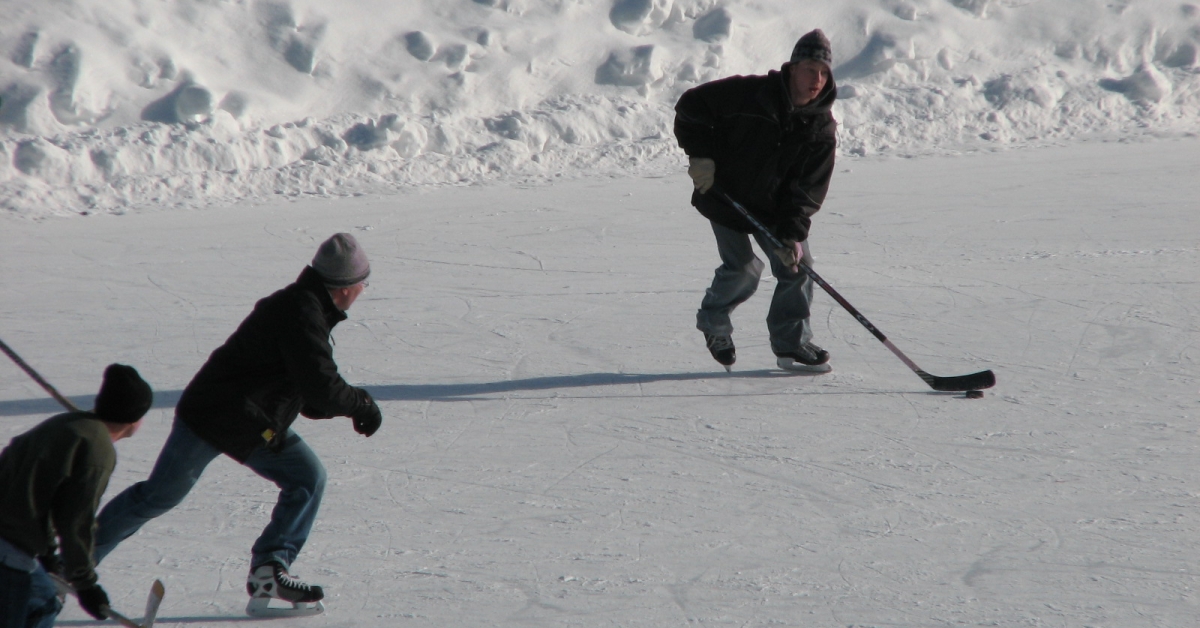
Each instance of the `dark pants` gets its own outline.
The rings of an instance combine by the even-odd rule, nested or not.
[[[326,472],[316,455],[296,433],[289,431],[278,453],[260,446],[244,464],[262,477],[273,482],[281,490],[270,521],[252,547],[251,569],[273,561],[290,566],[306,542],[320,505],[326,480]],[[196,483],[206,466],[221,453],[198,436],[177,418],[148,479],[130,486],[110,501],[98,515],[95,555],[98,564],[120,543],[131,536],[147,522],[167,512],[180,503]]]
[[[56,596],[56,587],[39,564],[32,573],[0,564],[0,628],[51,628],[63,606]]]
[[[722,264],[718,267],[697,313],[697,328],[702,332],[718,336],[732,335],[731,314],[736,307],[750,298],[756,292],[764,264],[753,252],[750,236],[711,222]],[[772,350],[776,353],[787,353],[795,350],[802,344],[810,341],[812,335],[809,321],[813,287],[812,279],[803,271],[795,272],[781,263],[769,242],[761,235],[755,233],[755,239],[766,255],[777,283],[766,321]],[[811,266],[813,262],[808,242],[804,242],[803,262]]]

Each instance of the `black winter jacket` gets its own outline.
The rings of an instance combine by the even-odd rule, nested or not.
[[[258,447],[279,443],[302,409],[311,419],[350,415],[366,405],[365,391],[351,386],[342,379],[333,358],[330,336],[333,327],[347,316],[337,308],[318,274],[308,266],[294,283],[257,302],[254,309],[222,346],[216,349],[183,392],[176,409],[177,416],[202,439],[242,463]]]
[[[834,166],[836,142],[836,123],[830,110],[836,98],[836,87],[832,77],[814,101],[798,109],[791,106],[787,86],[790,64],[777,71],[770,71],[766,76],[735,76],[703,84],[686,91],[677,103],[674,131],[679,144],[690,157],[706,157],[716,161],[715,186],[737,200],[781,239],[807,240],[812,217],[825,200]],[[753,226],[712,191],[704,194],[695,191],[691,203],[708,219],[745,234],[754,232]]]

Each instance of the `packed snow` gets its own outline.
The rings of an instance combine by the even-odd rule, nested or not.
[[[1199,82],[1200,4],[1146,0],[849,0],[845,2],[658,0],[434,0],[319,2],[15,0],[0,7],[0,336],[74,403],[90,408],[106,363],[134,364],[157,391],[141,433],[116,445],[120,457],[107,497],[146,477],[164,441],[182,388],[260,298],[292,281],[330,233],[353,232],[372,259],[371,285],[333,334],[342,375],[380,400],[385,424],[367,440],[342,419],[296,423],[330,473],[322,512],[293,572],[327,590],[324,616],[271,622],[244,616],[249,549],[275,502],[275,488],[225,457],[213,463],[185,502],[119,547],[98,570],[116,608],[138,618],[153,578],[167,583],[157,626],[416,626],[1193,627],[1200,612],[1200,426],[1200,205]],[[840,306],[818,290],[813,315],[815,341],[832,353],[832,374],[802,377],[775,369],[764,325],[772,279],[733,316],[739,361],[730,374],[708,356],[694,314],[718,260],[708,224],[690,206],[684,157],[671,138],[672,105],[682,90],[716,77],[778,68],[798,36],[818,26],[833,40],[841,152],[828,199],[811,232],[817,271],[924,370],[943,376],[993,369],[999,382],[980,399],[934,392]],[[37,383],[0,361],[0,444],[60,410]],[[69,602],[58,625],[100,626]]]
[[[671,135],[674,102],[683,91],[704,81],[734,74],[762,73],[783,64],[799,34],[819,26],[831,37],[840,92],[841,150],[845,156],[953,153],[1050,143],[1087,134],[1189,135],[1200,129],[1200,4],[1167,0],[847,0],[842,2],[677,0],[438,0],[270,1],[13,0],[0,5],[0,209],[26,217],[212,205],[277,196],[332,196],[439,185],[675,172],[681,155]]]

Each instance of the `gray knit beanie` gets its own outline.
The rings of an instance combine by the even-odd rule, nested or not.
[[[134,423],[143,417],[153,404],[153,393],[148,383],[143,380],[134,367],[115,363],[109,365],[104,372],[102,385],[96,398],[93,412],[102,420],[110,423],[129,424]]]
[[[823,62],[830,66],[832,57],[830,41],[820,29],[815,29],[800,38],[795,45],[791,54],[790,62],[795,63],[799,61],[809,59]]]
[[[370,273],[370,267],[365,253],[352,235],[345,233],[337,233],[322,243],[312,261],[311,266],[330,287],[348,287],[366,280]]]

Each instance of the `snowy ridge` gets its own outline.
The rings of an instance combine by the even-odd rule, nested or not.
[[[582,176],[660,173],[678,170],[683,157],[672,137],[673,104],[684,89],[722,76],[765,72],[782,64],[799,34],[818,26],[832,38],[840,93],[841,149],[844,155],[932,154],[1059,141],[1090,134],[1191,134],[1200,124],[1200,6],[1176,1],[853,0],[832,6],[783,0],[720,3],[715,0],[619,0],[612,2],[508,0],[359,0],[334,7],[314,1],[25,2],[0,6],[0,208],[28,218],[79,213],[119,213],[135,208],[192,207],[285,195],[344,195],[372,189]]]

